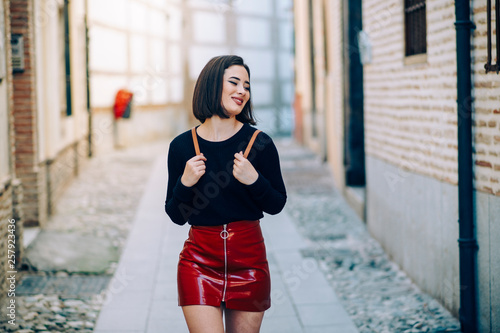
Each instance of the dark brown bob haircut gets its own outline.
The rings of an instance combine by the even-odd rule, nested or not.
[[[227,119],[229,117],[222,104],[223,75],[226,69],[234,65],[243,66],[246,70],[250,79],[250,70],[241,57],[234,55],[224,55],[212,58],[205,66],[201,72],[197,80],[194,91],[192,103],[193,113],[196,118],[202,123],[207,119],[215,115]],[[256,122],[252,111],[251,92],[250,96],[241,113],[236,116],[237,120],[243,123],[249,123],[255,126]]]

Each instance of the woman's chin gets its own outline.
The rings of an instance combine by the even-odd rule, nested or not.
[[[231,118],[235,117],[241,113],[243,111],[241,110],[225,110],[226,115],[227,115]]]

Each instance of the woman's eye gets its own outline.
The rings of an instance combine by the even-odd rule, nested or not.
[[[235,85],[237,85],[237,83],[233,81],[228,81],[232,84]]]
[[[250,87],[245,87],[243,88],[247,91],[250,91]]]

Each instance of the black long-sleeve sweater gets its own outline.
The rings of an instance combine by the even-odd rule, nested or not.
[[[192,225],[209,226],[226,224],[233,221],[248,220],[257,220],[263,217],[263,212],[271,214],[277,214],[283,209],[287,196],[281,172],[278,152],[271,138],[265,133],[259,133],[253,145],[248,158],[259,174],[258,178],[252,185],[245,185],[239,182],[233,175],[234,154],[245,150],[255,129],[248,124],[244,124],[238,132],[227,140],[216,142],[208,141],[198,136],[199,148],[206,158],[206,172],[193,187],[185,187],[180,180],[184,170],[186,162],[195,155],[195,151],[191,131],[186,131],[175,138],[170,144],[168,155],[168,183],[165,210],[174,223],[182,225],[187,222]]]

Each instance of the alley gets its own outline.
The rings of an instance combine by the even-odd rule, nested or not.
[[[386,256],[380,246],[368,235],[363,224],[335,190],[328,169],[315,154],[297,145],[289,139],[277,140],[289,196],[285,211],[277,216],[267,216],[262,220],[273,277],[272,307],[265,316],[262,332],[458,332],[458,322],[437,302],[419,290]],[[54,215],[47,229],[70,232],[82,235],[100,230],[98,237],[115,244],[121,253],[119,264],[110,262],[108,273],[91,276],[113,277],[105,289],[94,290],[94,294],[49,293],[34,295],[26,291],[26,296],[19,297],[21,319],[18,332],[131,332],[187,332],[180,308],[176,304],[175,267],[178,253],[186,236],[187,226],[179,227],[170,222],[163,211],[166,174],[165,167],[166,141],[144,147],[123,150],[108,156],[96,157],[67,190],[59,214]],[[86,275],[61,269],[46,274],[78,283],[78,278]],[[75,211],[79,211],[80,220],[92,215],[93,221],[59,224],[61,220],[75,219]],[[116,176],[116,169],[123,170],[127,166],[134,175]],[[112,197],[128,201],[128,208],[118,207]],[[91,184],[96,184],[108,190],[94,193]],[[110,221],[105,232],[102,220]],[[34,273],[25,272],[24,280]],[[113,215],[122,226],[113,223]],[[79,198],[93,198],[86,201]],[[11,328],[4,324],[7,331]]]

